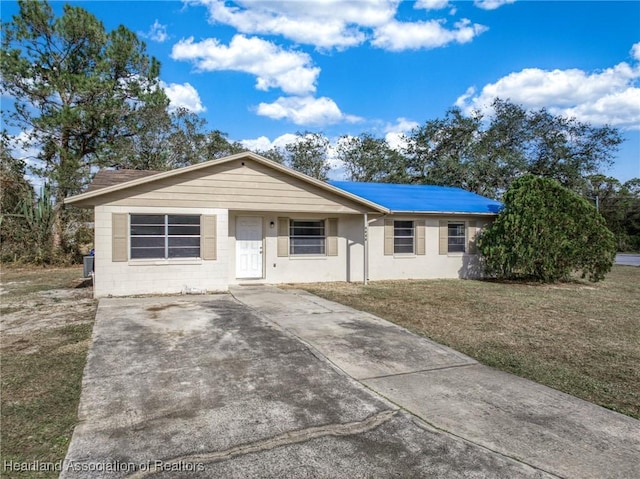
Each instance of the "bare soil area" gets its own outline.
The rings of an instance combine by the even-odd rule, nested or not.
[[[90,341],[97,302],[92,297],[91,282],[82,277],[82,266],[63,268],[17,268],[3,266],[0,275],[0,359],[2,363],[1,428],[2,463],[0,470],[1,477],[57,477],[57,470],[23,471],[10,470],[6,467],[7,461],[17,464],[33,464],[36,460],[41,464],[54,464],[63,460],[76,422],[82,375]]]

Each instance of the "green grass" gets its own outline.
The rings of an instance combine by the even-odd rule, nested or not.
[[[373,282],[368,285],[336,283],[302,284],[294,286],[321,296],[377,315],[460,351],[487,365],[525,377],[635,418],[640,418],[640,282],[640,267],[615,266],[604,282],[594,284],[580,281],[554,285],[527,284],[464,280],[404,281]]]
[[[77,410],[81,388],[81,380],[91,336],[96,302],[90,302],[84,309],[70,308],[69,302],[75,302],[81,297],[86,298],[91,291],[75,289],[82,281],[78,267],[70,268],[20,270],[2,269],[2,285],[5,292],[2,296],[2,315],[20,315],[24,309],[24,317],[19,317],[19,321],[28,321],[37,326],[28,332],[3,333],[0,350],[1,370],[0,448],[1,455],[0,476],[16,478],[51,478],[59,476],[57,471],[9,471],[4,468],[5,461],[17,463],[55,463],[64,459],[77,418]],[[74,324],[62,325],[48,321],[51,307],[58,311],[67,309]],[[75,291],[73,295],[46,301],[38,294],[53,289],[66,289]],[[43,303],[42,309],[33,309],[32,304]]]

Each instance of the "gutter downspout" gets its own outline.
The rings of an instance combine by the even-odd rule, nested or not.
[[[363,216],[364,223],[363,224],[363,247],[364,251],[363,266],[363,284],[367,286],[368,278],[368,256],[369,258],[368,249],[368,214],[365,212]]]

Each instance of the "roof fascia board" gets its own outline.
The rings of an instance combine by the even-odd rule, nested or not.
[[[272,161],[252,152],[243,152],[221,158],[215,159],[181,168],[160,173],[103,188],[69,197],[63,200],[65,204],[72,204],[82,202],[86,200],[159,180],[210,167],[219,165],[236,160],[247,158],[293,177],[350,200],[374,209],[379,212],[388,213],[390,210],[382,206],[317,179],[313,178]]]
[[[399,214],[406,215],[410,214],[415,215],[446,215],[469,216],[469,215],[488,216],[496,216],[500,213],[484,212],[478,212],[444,211],[423,211],[395,210],[391,210],[389,214],[393,214],[394,215]]]

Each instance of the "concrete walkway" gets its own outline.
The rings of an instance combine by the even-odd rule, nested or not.
[[[619,477],[637,477],[640,470],[640,422],[536,383],[480,365],[472,359],[376,317],[320,298],[300,290],[282,290],[267,286],[238,287],[231,290],[234,297],[295,336],[344,373],[437,429],[546,473],[561,477],[592,478]]]

